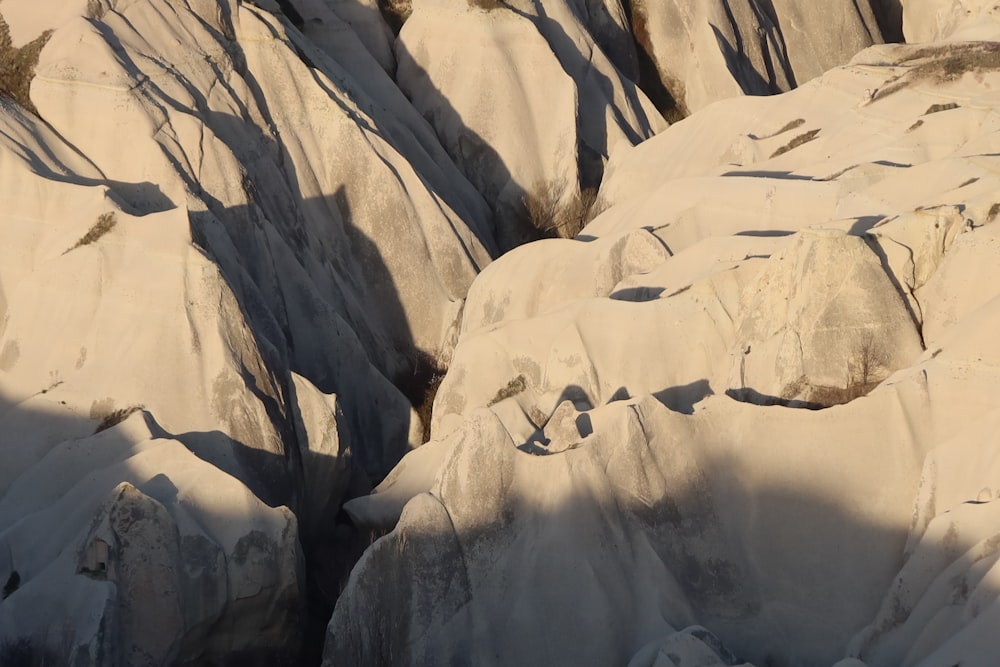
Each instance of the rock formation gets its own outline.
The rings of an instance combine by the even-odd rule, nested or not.
[[[715,101],[740,94],[762,95],[789,90],[844,62],[861,49],[883,40],[870,4],[844,0],[817,5],[797,0],[714,0],[696,3],[679,0],[656,2],[633,0],[632,8],[637,38],[654,64],[662,82],[682,114],[696,111]]]
[[[997,404],[998,234],[997,157],[998,15],[992,4],[962,0],[658,2],[631,0],[65,0],[55,3],[0,0],[0,664],[130,665],[214,664],[437,665],[834,665],[841,667],[991,665],[997,652]]]
[[[346,505],[357,522],[396,527],[359,562],[330,622],[325,665],[353,664],[351,656],[389,656],[404,664],[441,664],[464,659],[483,664],[775,664],[901,665],[989,664],[996,644],[988,629],[996,612],[993,448],[996,413],[996,289],[971,289],[973,276],[996,276],[996,194],[992,89],[998,82],[992,43],[874,46],[840,67],[780,98],[731,100],[698,113],[638,147],[613,153],[600,191],[605,210],[572,241],[546,241],[517,249],[496,260],[471,286],[455,356],[436,399],[430,443],[408,455],[374,493]]]

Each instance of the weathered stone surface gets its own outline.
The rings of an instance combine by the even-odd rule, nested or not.
[[[901,0],[902,10],[903,31],[907,41],[912,43],[927,42],[949,39],[995,39],[1000,32],[1000,11],[994,3],[987,0]]]
[[[664,126],[663,120],[633,82],[623,76],[595,42],[586,20],[594,20],[593,3],[559,1],[542,4],[524,0],[484,9],[473,3],[425,0],[416,2],[397,42],[397,81],[414,105],[432,124],[450,155],[498,213],[498,239],[505,250],[539,235],[526,216],[524,197],[541,196],[568,205],[583,187],[597,187],[611,148],[618,142],[638,143]],[[601,34],[616,28],[600,28]]]
[[[745,0],[716,0],[695,3],[667,0],[663,2],[633,2],[633,17],[638,39],[656,64],[662,80],[683,113],[693,112],[715,101],[740,94],[760,95],[789,90],[846,61],[863,48],[883,40],[869,3],[841,1],[818,4],[792,0],[762,3]]]
[[[808,230],[800,233],[796,243],[770,260],[768,266],[744,294],[740,310],[744,314],[737,326],[733,368],[727,386],[746,400],[753,400],[753,396],[823,403],[850,399],[865,392],[896,370],[910,366],[923,352],[916,313],[910,312],[902,290],[882,268],[878,255],[859,237],[833,230]]]
[[[778,99],[743,98],[703,110],[639,146],[613,154],[601,191],[607,207],[575,240],[530,244],[493,264],[470,289],[465,326],[437,398],[429,450],[408,455],[373,496],[351,502],[361,523],[397,525],[355,570],[328,628],[327,665],[387,654],[406,664],[464,662],[499,664],[713,664],[988,665],[996,653],[995,447],[998,366],[995,233],[998,135],[992,118],[998,82],[990,44],[874,46],[844,66]],[[870,340],[884,345],[884,358],[869,349],[870,386],[834,408],[811,410],[836,402],[824,390],[844,387],[863,366],[856,352]],[[628,238],[662,244],[665,253],[614,253],[609,249]],[[388,618],[399,631],[375,636],[363,631]],[[678,630],[696,624],[708,629],[719,643]],[[444,577],[418,571],[413,566],[429,557]]]

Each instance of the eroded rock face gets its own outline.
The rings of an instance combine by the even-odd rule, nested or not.
[[[4,98],[0,107],[0,230],[0,459],[0,551],[5,552],[4,582],[17,573],[18,586],[1,604],[0,642],[27,641],[58,664],[169,664],[247,654],[298,656],[301,645],[305,545],[327,538],[348,484],[363,489],[422,439],[423,429],[402,387],[447,344],[469,283],[495,252],[490,211],[392,81],[382,19],[341,3],[299,3],[305,36],[271,3],[143,2],[63,3],[38,30],[52,29],[30,87],[35,114]],[[43,11],[17,0],[1,9],[18,39],[33,40]]]
[[[29,637],[34,648],[68,664],[169,664],[193,660],[216,660],[233,652],[259,650],[296,656],[299,639],[293,630],[301,621],[304,574],[297,522],[288,507],[269,508],[238,480],[192,454],[181,442],[153,435],[161,430],[148,413],[136,412],[123,423],[90,437],[61,443],[6,490],[0,508],[4,529],[0,539],[10,559],[0,576],[17,571],[21,585],[0,605],[5,641]]]
[[[397,41],[397,81],[417,109],[433,125],[449,154],[499,214],[497,236],[505,250],[538,236],[538,228],[526,219],[525,196],[536,196],[567,204],[585,187],[597,187],[610,150],[619,142],[638,143],[665,125],[643,93],[613,65],[589,31],[612,37],[623,21],[619,11],[608,12],[603,3],[519,1],[485,9],[475,3],[423,0],[417,2]]]
[[[430,493],[419,494],[406,507],[394,532],[374,545],[356,569],[330,624],[326,656],[327,665],[349,664],[351,655],[372,656],[383,650],[407,665],[468,659],[515,665],[541,656],[553,664],[577,664],[583,660],[625,664],[651,642],[694,623],[706,624],[736,654],[757,662],[767,658],[832,663],[860,619],[874,613],[880,596],[867,588],[891,576],[903,530],[881,535],[876,523],[861,522],[836,500],[793,501],[803,473],[820,488],[850,487],[906,522],[911,509],[907,480],[918,463],[907,451],[920,444],[910,441],[878,450],[875,433],[847,443],[832,412],[813,422],[815,413],[796,411],[749,431],[750,413],[760,409],[717,397],[692,417],[679,415],[649,397],[579,413],[592,428],[578,432],[561,451],[528,450],[508,440],[462,440],[446,457]],[[895,474],[872,471],[861,452],[871,448],[878,459],[907,461]],[[822,472],[809,467],[811,453],[845,447]],[[793,637],[780,649],[754,641],[753,637]],[[842,556],[816,570],[806,564],[823,562],[832,549]],[[394,631],[374,635],[367,630],[386,620]],[[582,636],[600,636],[602,641],[581,642]],[[856,563],[865,563],[863,577],[854,571]],[[803,439],[785,440],[794,432]]]
[[[997,84],[990,44],[873,47],[845,65],[778,99],[745,98],[706,109],[635,148],[613,155],[601,191],[608,208],[575,239],[532,244],[496,261],[473,285],[451,368],[438,393],[430,444],[408,455],[373,495],[348,504],[358,523],[396,528],[373,545],[353,573],[327,630],[326,665],[342,665],[378,656],[408,664],[461,662],[575,664],[804,664],[873,665],[990,664],[998,644],[989,634],[996,614],[994,500],[997,359],[996,166],[992,90]],[[872,384],[834,408],[811,410],[837,402],[816,394],[832,385],[847,390],[868,335],[884,349]],[[751,388],[778,399],[804,376],[805,381],[781,401],[754,400],[740,393]],[[719,641],[684,632],[699,624]]]
[[[793,0],[762,3],[741,0],[691,3],[670,0],[665,2],[633,2],[633,19],[638,40],[656,64],[660,76],[682,113],[686,114],[702,108],[711,102],[740,94],[763,95],[791,89],[846,61],[863,48],[882,41],[881,33],[868,2],[836,2],[820,5]]]
[[[640,89],[627,9],[617,0],[419,0],[396,43],[372,0],[69,1],[42,12],[32,0],[3,0],[3,48],[31,47],[38,65],[0,105],[0,644],[25,641],[50,664],[108,665],[296,660],[302,641],[306,550],[331,538],[342,498],[391,471],[374,493],[344,506],[358,529],[396,527],[366,553],[329,623],[328,664],[732,664],[737,662],[850,664],[992,663],[996,620],[994,474],[997,302],[996,48],[982,43],[873,48],[777,101],[746,98],[710,108],[669,129]],[[730,94],[786,91],[879,39],[867,4],[776,2],[632,4],[632,25],[687,112]],[[968,2],[923,9],[907,4],[907,26],[957,40],[995,36],[994,7]],[[530,245],[484,269],[498,253],[542,232],[570,236],[553,218],[526,220],[533,200],[567,210],[600,183],[602,214],[577,237]],[[747,391],[817,408],[832,402],[815,394],[856,376],[869,397],[817,413],[756,405]],[[449,358],[427,442],[413,405],[429,398],[429,380]]]
[[[879,257],[863,239],[841,231],[809,230],[802,232],[794,245],[771,259],[759,278],[744,294],[740,310],[745,314],[736,331],[737,347],[728,387],[743,400],[800,400],[822,404],[845,401],[867,392],[895,370],[909,366],[923,352],[916,313],[910,311],[902,290],[882,268]]]
[[[957,436],[933,451],[926,459],[915,506],[915,512],[900,571],[888,591],[876,618],[851,641],[850,652],[863,658],[868,665],[919,664],[936,658],[953,663],[984,664],[985,655],[996,643],[990,632],[998,613],[996,582],[1000,542],[996,529],[997,497],[996,464],[989,445],[998,424],[996,411],[970,424]]]
[[[1000,11],[993,2],[982,0],[902,0],[903,32],[908,42],[926,42],[948,39],[960,40],[967,39],[995,39],[1000,32]]]

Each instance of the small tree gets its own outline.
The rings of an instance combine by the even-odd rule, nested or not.
[[[848,363],[847,389],[853,398],[867,394],[880,380],[881,373],[888,368],[889,356],[884,346],[872,330],[868,328],[862,336],[855,349],[854,353]]]

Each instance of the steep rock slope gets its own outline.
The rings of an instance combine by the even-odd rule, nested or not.
[[[60,664],[169,664],[246,655],[298,655],[306,594],[303,546],[328,536],[345,489],[381,477],[424,433],[414,409],[436,356],[449,347],[466,289],[494,252],[491,211],[447,157],[430,127],[407,103],[370,49],[337,41],[324,52],[277,13],[242,2],[78,2],[43,16],[32,3],[10,0],[0,5],[14,49],[30,43],[45,29],[26,108],[4,96],[0,110],[0,361],[0,584],[0,643],[25,642]]]
[[[717,100],[741,94],[764,95],[791,89],[846,61],[863,48],[882,41],[881,32],[869,2],[838,1],[819,4],[795,0],[760,1],[754,0],[715,0],[697,3],[674,0],[651,2],[633,0],[633,17],[638,40],[655,65],[662,81],[683,113],[696,111]]]
[[[478,277],[471,290],[455,358],[435,403],[431,443],[407,456],[377,491],[346,506],[358,521],[396,527],[368,551],[354,572],[328,628],[326,665],[343,665],[381,655],[407,665],[467,660],[492,664],[690,664],[656,661],[666,646],[687,645],[704,663],[920,665],[989,664],[998,649],[990,624],[997,610],[994,536],[997,351],[997,136],[995,118],[1000,69],[992,42],[871,47],[847,64],[777,99],[746,98],[713,105],[636,148],[613,153],[600,193],[609,208],[572,241],[550,241],[509,252]],[[631,237],[634,250],[613,252]]]
[[[990,47],[871,52],[843,79],[795,97],[797,119],[778,124],[769,104],[745,100],[630,151],[665,126],[639,88],[627,9],[617,0],[419,2],[396,44],[372,0],[63,0],[54,4],[1,0],[0,55],[0,661],[30,658],[49,664],[277,664],[299,660],[303,632],[340,590],[337,575],[366,527],[400,526],[368,553],[333,620],[329,660],[350,666],[375,662],[532,662],[735,663],[737,654],[764,662],[835,657],[866,621],[849,650],[876,664],[980,655],[992,579],[979,577],[992,558],[989,511],[954,521],[940,507],[992,500],[989,458],[972,471],[956,442],[990,442],[992,291],[969,288],[994,258]],[[591,214],[586,195],[610,166],[601,200],[610,210],[580,238],[526,246],[472,281],[497,253],[539,233],[567,236]],[[755,402],[816,407],[862,394],[899,369],[871,398],[823,414],[762,412]],[[433,439],[404,458],[375,495],[347,505],[360,530],[349,528],[338,508],[425,438]],[[850,51],[868,14],[845,4],[831,15]],[[432,424],[422,423],[434,378],[453,356]],[[922,465],[918,520],[908,535],[902,524]],[[886,448],[865,424],[877,422],[898,436]],[[932,188],[893,175],[909,164]],[[821,569],[832,549],[848,556],[830,572]],[[989,12],[982,8],[970,35],[990,28]],[[938,612],[942,600],[962,601],[961,613]],[[879,602],[896,567],[903,582]],[[985,74],[976,84],[958,76],[970,66]],[[795,639],[764,650],[763,635]],[[986,151],[972,160],[962,142]],[[892,341],[885,355],[868,341]]]
[[[433,125],[450,155],[499,214],[498,236],[504,249],[536,237],[542,221],[528,221],[524,202],[526,197],[552,198],[564,204],[581,195],[579,189],[598,186],[609,151],[619,142],[638,143],[666,125],[643,93],[618,70],[594,39],[577,4],[563,0],[543,3],[530,0],[495,5],[437,0],[418,0],[397,41],[397,81],[414,105]],[[599,34],[608,34],[607,28],[598,25]]]

